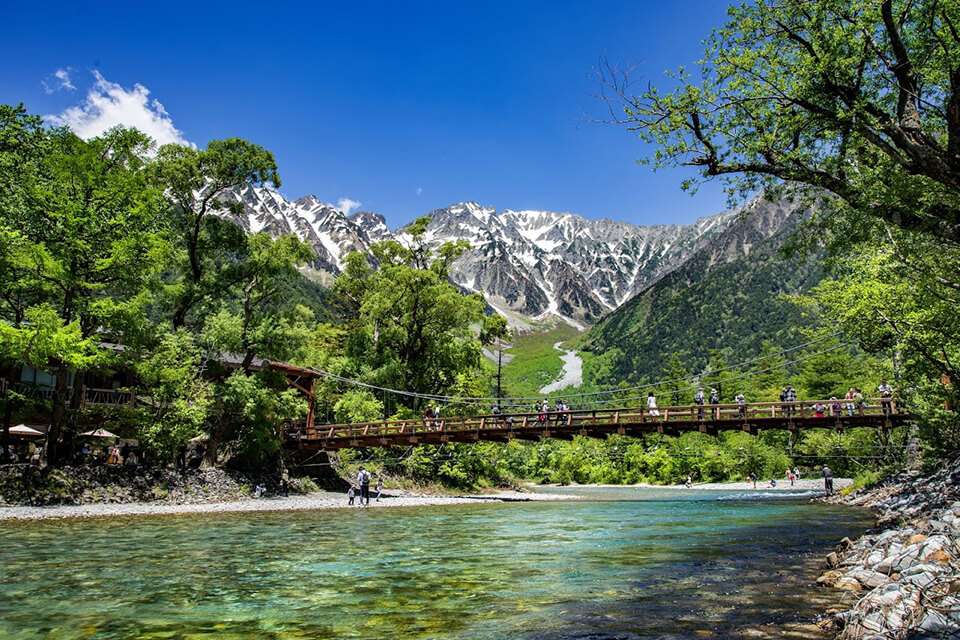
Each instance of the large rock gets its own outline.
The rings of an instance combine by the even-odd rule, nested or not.
[[[869,569],[856,569],[847,574],[850,578],[856,579],[864,588],[872,589],[880,586],[890,581],[890,577],[882,573]]]
[[[855,578],[848,576],[843,576],[835,580],[834,587],[840,589],[853,592],[859,592],[863,590],[861,583]]]

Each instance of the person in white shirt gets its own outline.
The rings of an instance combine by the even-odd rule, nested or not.
[[[648,414],[653,417],[657,417],[660,415],[657,408],[656,399],[654,394],[652,391],[648,393],[647,402]]]
[[[878,388],[881,399],[882,414],[886,416],[892,414],[892,405],[893,389],[884,378]]]

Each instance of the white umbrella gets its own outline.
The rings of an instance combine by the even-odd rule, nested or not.
[[[95,430],[82,433],[79,435],[84,436],[102,438],[117,438],[118,436],[108,431],[101,428]]]
[[[45,434],[38,430],[25,425],[26,424],[21,424],[9,428],[9,433],[19,435],[38,436],[42,436]]]

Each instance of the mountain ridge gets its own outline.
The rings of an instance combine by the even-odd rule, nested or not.
[[[609,218],[591,220],[569,212],[500,209],[468,201],[429,211],[428,241],[467,240],[473,249],[451,265],[451,280],[468,291],[482,291],[493,309],[520,323],[557,316],[583,330],[657,280],[677,268],[714,237],[736,222],[739,210],[726,211],[685,225],[671,224],[639,226]],[[351,251],[367,251],[372,243],[391,238],[406,240],[409,223],[391,231],[382,215],[362,210],[348,215],[310,194],[291,201],[269,188],[245,186],[222,197],[243,204],[242,215],[222,214],[249,232],[267,231],[273,235],[293,233],[310,243],[318,255],[311,266],[317,278],[328,283],[342,270],[344,256]]]
[[[800,308],[785,297],[807,291],[822,279],[823,271],[817,256],[786,255],[780,250],[809,214],[809,208],[782,201],[755,200],[745,206],[743,221],[726,229],[681,266],[652,284],[628,302],[606,316],[583,337],[582,348],[604,356],[607,379],[591,380],[597,384],[661,377],[669,354],[677,353],[689,371],[702,370],[715,350],[728,355],[762,352],[764,339],[783,347],[796,342],[806,322]]]

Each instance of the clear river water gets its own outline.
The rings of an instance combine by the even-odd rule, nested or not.
[[[808,622],[841,596],[812,587],[818,561],[844,536],[857,536],[873,523],[866,511],[761,494],[595,487],[575,489],[587,499],[561,502],[485,503],[431,507],[79,519],[0,523],[0,639],[13,638],[266,638],[605,639],[779,637],[793,624],[789,637],[822,637]]]

